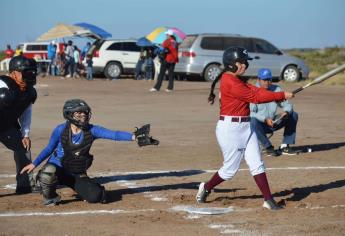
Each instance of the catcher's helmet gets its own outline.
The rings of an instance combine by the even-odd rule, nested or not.
[[[32,85],[36,84],[37,68],[37,64],[35,60],[30,58],[30,59],[23,56],[16,56],[12,58],[9,63],[9,72],[16,71],[21,72],[22,74],[23,80],[27,83]]]
[[[70,122],[75,125],[83,129],[88,127],[90,118],[91,118],[91,109],[88,104],[84,101],[80,99],[71,99],[66,101],[63,107],[63,117]],[[84,119],[86,120],[81,120],[74,117],[74,112],[82,112],[86,114],[88,116]]]
[[[236,62],[239,62],[245,64],[247,68],[248,66],[248,60],[252,60],[251,56],[250,58],[247,51],[247,50],[243,48],[239,47],[230,47],[226,49],[223,54],[223,63],[225,68],[228,69],[229,67],[230,71],[235,72],[237,71],[237,67],[235,65]]]

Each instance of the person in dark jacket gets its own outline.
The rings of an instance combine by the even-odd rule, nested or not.
[[[20,175],[20,170],[25,166],[31,162],[30,147],[31,149],[31,141],[29,137],[32,111],[32,105],[35,101],[37,97],[37,93],[33,85],[36,83],[37,67],[35,60],[26,58],[22,56],[17,56],[12,58],[9,64],[9,76],[4,75],[0,77],[0,142],[7,148],[14,152],[14,157],[17,172],[16,179],[17,180],[16,193],[19,194],[29,193],[33,191],[37,191],[32,175],[29,176],[25,173]]]

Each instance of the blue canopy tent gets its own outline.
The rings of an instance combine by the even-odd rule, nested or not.
[[[104,38],[102,39],[113,37],[111,36],[113,35],[108,32],[94,25],[87,23],[78,23],[73,25],[78,26],[88,30],[97,35],[101,38]]]
[[[146,38],[144,37],[140,38],[139,38],[136,43],[137,46],[142,47],[153,47],[154,45],[153,43]]]

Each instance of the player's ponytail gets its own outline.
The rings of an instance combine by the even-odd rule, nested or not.
[[[214,94],[214,90],[216,85],[221,78],[224,73],[227,70],[222,70],[221,72],[216,78],[213,82],[211,86],[210,93],[208,98],[208,102],[212,105],[214,104],[214,102],[216,95]]]

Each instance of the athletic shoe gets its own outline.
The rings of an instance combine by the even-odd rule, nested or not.
[[[61,198],[58,194],[55,198],[49,199],[44,199],[43,204],[46,206],[54,206],[58,204],[60,202]]]
[[[265,149],[265,152],[267,156],[271,156],[276,157],[280,155],[280,154],[277,150],[276,151],[272,145],[271,146]]]
[[[169,93],[174,91],[173,90],[167,89],[164,90],[167,92]]]
[[[285,147],[281,149],[280,150],[283,155],[297,155],[297,152],[293,150],[288,146],[286,147]]]
[[[200,183],[197,195],[196,196],[197,203],[205,203],[206,201],[206,199],[210,193],[210,192],[205,189],[205,183],[203,182],[201,183]]]
[[[158,90],[154,88],[152,88],[148,91],[153,92],[157,92]]]
[[[273,211],[275,210],[279,210],[283,209],[283,207],[277,204],[274,199],[269,199],[271,200],[264,201],[263,206],[263,207]]]

